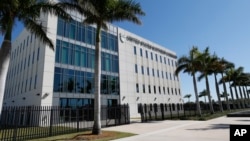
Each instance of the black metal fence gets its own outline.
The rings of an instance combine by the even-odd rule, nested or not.
[[[87,130],[93,127],[94,110],[93,107],[70,108],[52,107],[41,107],[29,106],[27,107],[3,107],[0,122],[0,140],[8,141],[12,141],[25,140],[44,137],[52,136],[61,134],[78,132],[80,131]],[[130,123],[129,106],[127,105],[120,105],[113,107],[102,106],[101,111],[101,121],[102,127],[112,126]]]
[[[140,113],[141,117],[141,122],[145,122],[153,120],[158,120],[171,119],[175,117],[179,117],[184,115],[186,114],[184,108],[182,104],[149,104],[139,104],[138,107],[138,112]],[[190,113],[188,114],[192,114],[194,113]]]
[[[181,119],[181,118],[186,119],[186,117],[194,116],[198,115],[196,105],[195,103],[188,103],[184,104],[139,104],[138,107],[138,113],[140,113],[141,117],[141,122],[145,122],[155,120],[159,120],[172,119],[176,118]],[[204,114],[209,114],[211,113],[210,109],[209,104],[200,103],[201,113]],[[215,112],[220,112],[220,109],[218,104],[214,103],[213,106]],[[227,108],[227,105],[223,103],[222,105],[224,110],[228,109]],[[230,103],[230,108],[233,109],[233,105],[231,104]]]

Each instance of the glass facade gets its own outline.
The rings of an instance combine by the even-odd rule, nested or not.
[[[73,68],[77,67],[77,69],[71,69],[63,67],[55,67],[54,80],[54,92],[58,92],[86,94],[94,94],[94,76],[95,54],[95,50],[86,45],[90,44],[94,46],[95,44],[95,36],[96,32],[94,27],[88,26],[76,21],[66,22],[60,18],[58,20],[58,25],[57,34],[60,36],[84,43],[84,45],[77,43],[73,43],[68,40],[61,40],[57,39],[56,44],[56,51],[55,62],[59,64],[64,64],[68,66],[72,66]],[[119,95],[119,81],[118,46],[117,36],[103,31],[101,33],[101,44],[102,48],[101,59],[101,68],[102,72],[101,79],[101,94],[106,94]]]
[[[71,22],[67,22],[60,18],[58,18],[58,26],[57,35],[71,39],[82,42],[92,45],[95,45],[95,42],[96,30],[94,27],[87,25],[85,25],[80,22],[72,20]],[[102,48],[113,51],[118,52],[118,40],[116,35],[111,34],[104,31],[102,31],[101,34],[101,44]]]
[[[94,107],[94,99],[89,99],[85,98],[81,99],[73,98],[60,98],[60,106],[63,108],[74,108],[79,107],[77,108],[84,107]]]

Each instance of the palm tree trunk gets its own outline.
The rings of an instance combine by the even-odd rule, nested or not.
[[[11,45],[11,41],[5,40],[4,40],[2,44],[2,47],[0,49],[0,116],[1,114],[2,106],[3,96],[4,98],[5,84],[8,70],[10,58]]]
[[[241,109],[241,105],[240,100],[238,95],[236,86],[234,86],[235,93],[238,106],[239,109]]]
[[[232,88],[229,82],[230,93],[232,98],[233,109],[236,109],[235,101]]]
[[[226,85],[224,79],[223,80],[223,87],[224,91],[226,94],[225,99],[226,97],[227,110],[231,110],[229,103],[228,95],[227,92]],[[222,72],[221,74],[223,79],[223,77],[224,77]]]
[[[238,86],[240,93],[242,105],[243,108],[245,108],[245,100],[243,96],[241,87],[239,86]]]
[[[101,33],[100,35],[101,29],[101,25],[97,25],[96,36],[96,40],[95,57],[95,84],[94,82],[95,87],[94,92],[95,90],[94,105],[94,123],[92,131],[92,134],[97,134],[97,135],[101,134],[101,100],[100,87],[101,69],[101,41],[100,43],[101,37]]]
[[[5,86],[6,80],[9,64],[10,59],[11,45],[12,47],[11,42],[11,38],[12,28],[11,24],[9,24],[9,28],[8,28],[4,37],[4,39],[2,45],[0,49],[0,114],[1,116],[2,106],[3,103],[2,103],[4,95],[5,90]]]
[[[214,73],[215,81],[216,92],[217,94],[219,105],[221,113],[222,111],[223,113],[223,108],[221,98],[220,99],[219,86],[218,85],[216,73]]]
[[[201,115],[201,110],[200,106],[198,93],[196,81],[195,73],[193,73],[193,81],[195,94],[196,100],[197,112],[200,117]]]
[[[211,98],[210,89],[207,75],[205,76],[206,82],[206,88],[207,90],[209,103],[210,109],[211,114],[214,114],[214,110]]]

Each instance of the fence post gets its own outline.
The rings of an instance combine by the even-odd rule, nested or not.
[[[51,108],[50,112],[51,110],[50,115],[50,123],[49,136],[52,136],[52,132],[53,120],[53,107],[51,107]]]
[[[180,107],[178,103],[177,106],[177,110],[178,118],[180,118],[179,113]]]
[[[79,108],[76,108],[76,113],[77,125],[77,132],[79,132]]]
[[[173,105],[169,104],[170,108],[170,117],[172,120],[172,107],[171,106]]]
[[[128,102],[127,105],[127,111],[126,109],[127,113],[128,124],[130,124],[130,108]]]
[[[19,121],[20,114],[17,113],[20,113],[20,109],[18,107],[14,107],[14,111],[15,115],[14,113],[15,124],[14,122],[15,126],[13,134],[13,141],[14,141],[18,140],[16,139],[17,137],[17,133]]]

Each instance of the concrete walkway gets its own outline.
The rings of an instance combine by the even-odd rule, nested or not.
[[[157,121],[146,123],[132,123],[128,125],[124,125],[120,126],[105,128],[103,130],[119,131],[124,132],[134,133],[139,135],[120,139],[116,141],[162,141],[166,140],[171,141],[229,141],[229,125],[231,124],[250,125],[250,117],[227,117],[225,116],[207,121],[202,121],[180,120],[175,120]]]

